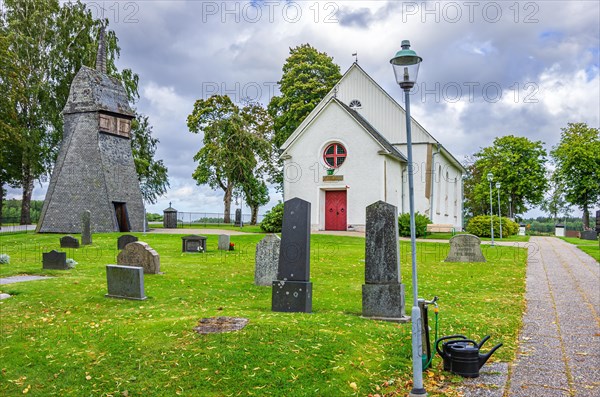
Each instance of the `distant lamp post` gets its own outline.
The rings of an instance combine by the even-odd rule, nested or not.
[[[487,174],[487,180],[489,181],[490,197],[490,216],[491,236],[491,246],[494,246],[494,239],[493,218],[493,210],[492,191],[492,187],[493,175],[491,172]]]
[[[498,200],[498,212],[499,212],[500,238],[501,239],[503,238],[502,227],[501,213],[500,198],[500,192],[501,184],[500,182],[496,182],[495,186],[497,190]]]
[[[410,224],[412,264],[413,304],[411,312],[412,332],[413,387],[409,395],[410,397],[427,395],[423,385],[422,364],[422,352],[421,319],[420,310],[418,306],[418,292],[416,258],[416,244],[415,221],[414,198],[413,167],[411,130],[410,103],[409,91],[416,84],[418,71],[422,58],[417,55],[416,52],[410,49],[410,42],[404,39],[401,44],[402,49],[389,61],[393,67],[396,80],[405,95],[405,103],[407,146]]]
[[[512,196],[509,195],[508,199],[509,203],[509,218],[512,219],[513,219],[512,212]]]

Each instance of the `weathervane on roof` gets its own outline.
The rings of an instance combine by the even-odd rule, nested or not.
[[[357,52],[355,52],[351,55],[355,57],[355,63],[358,63],[358,59]]]

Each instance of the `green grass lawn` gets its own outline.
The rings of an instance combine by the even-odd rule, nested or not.
[[[561,237],[561,239],[574,245],[591,256],[599,262],[600,262],[600,241],[585,240],[577,238],[573,238]]]
[[[0,236],[0,253],[9,253],[12,263],[0,266],[0,276],[32,274],[57,276],[48,280],[2,285],[0,290],[15,296],[0,302],[0,396],[30,395],[35,396],[215,396],[246,395],[301,396],[392,395],[409,391],[412,376],[410,325],[361,319],[361,290],[364,279],[364,238],[313,235],[311,242],[311,280],[313,284],[313,314],[271,312],[271,288],[253,285],[255,245],[263,235],[231,236],[237,251],[227,252],[217,251],[217,236],[208,236],[208,253],[181,254],[181,235],[134,233],[160,253],[162,275],[145,275],[146,302],[105,298],[106,288],[105,264],[116,263],[116,234],[95,234],[93,246],[65,251],[80,264],[70,271],[42,271],[40,253],[59,248],[59,235],[28,234]],[[440,334],[462,333],[477,340],[491,333],[490,344],[505,343],[492,360],[510,361],[514,358],[524,303],[526,250],[510,247],[483,247],[488,263],[442,263],[448,251],[448,243],[418,243],[419,294],[425,298],[440,297]],[[251,321],[243,331],[225,334],[199,335],[192,330],[201,318],[216,316],[248,317]],[[425,378],[430,396],[451,396],[459,378],[441,372],[441,358],[435,357],[432,370]],[[412,294],[409,243],[401,242],[402,277],[405,283],[408,313]]]

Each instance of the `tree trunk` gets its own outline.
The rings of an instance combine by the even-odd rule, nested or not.
[[[31,199],[34,186],[34,181],[31,172],[28,170],[24,170],[22,182],[22,191],[23,189],[22,198],[20,225],[27,225],[31,223],[30,215]]]
[[[252,214],[251,216],[251,220],[250,224],[252,225],[256,225],[257,223],[258,211],[259,207],[258,206],[255,206],[251,207]]]
[[[3,208],[5,191],[4,188],[4,182],[2,181],[0,181],[0,226],[2,226],[3,216]]]
[[[590,229],[589,228],[589,211],[587,203],[583,205],[583,216],[582,220],[583,222],[583,226],[584,230]]]
[[[231,223],[230,211],[232,195],[233,191],[233,186],[229,181],[225,190],[224,201],[224,223],[228,224]]]

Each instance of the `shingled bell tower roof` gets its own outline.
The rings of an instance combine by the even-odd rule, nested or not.
[[[99,111],[113,113],[128,118],[134,118],[134,113],[129,104],[127,94],[123,86],[119,80],[106,74],[106,48],[104,27],[101,27],[95,70],[83,65],[72,82],[68,99],[63,110],[63,114],[79,113],[86,112],[95,112]]]

